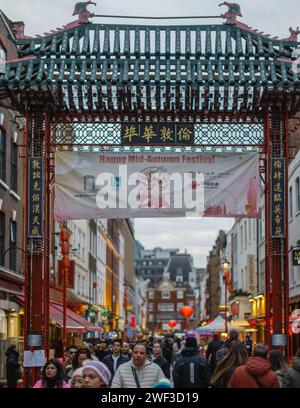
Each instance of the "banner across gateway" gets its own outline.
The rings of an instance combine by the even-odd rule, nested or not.
[[[56,220],[103,218],[158,217],[181,217],[192,216],[250,218],[260,218],[259,170],[259,153],[213,153],[166,153],[160,155],[156,153],[117,153],[71,152],[61,151],[56,153],[55,196],[55,216]]]

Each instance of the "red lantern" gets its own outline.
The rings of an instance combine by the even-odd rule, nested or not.
[[[186,318],[190,317],[190,315],[191,317],[194,311],[192,307],[188,306],[183,306],[180,310],[181,317],[182,316]]]
[[[66,228],[62,228],[60,235],[61,241],[61,242],[68,241],[69,237],[69,233],[67,229]]]
[[[176,326],[177,324],[176,320],[170,320],[168,323],[168,325],[172,328]]]
[[[65,255],[69,255],[69,246],[68,242],[64,241],[62,244],[61,248],[62,250],[62,254]]]
[[[64,256],[62,260],[62,268],[65,269],[69,269],[70,267],[70,260],[68,256]]]

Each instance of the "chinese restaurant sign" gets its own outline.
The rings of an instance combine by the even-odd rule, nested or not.
[[[157,153],[71,152],[61,151],[56,153],[55,160],[56,166],[55,173],[55,216],[57,220],[103,218],[204,216],[215,217],[241,217],[256,218],[260,217],[259,200],[259,166],[257,153],[171,153]]]
[[[43,158],[30,158],[29,163],[29,219],[28,234],[29,238],[42,238],[43,232]]]
[[[194,144],[194,126],[189,124],[151,123],[144,123],[142,124],[122,124],[121,131],[121,143],[124,145],[155,145],[190,144]]]
[[[285,159],[277,158],[271,158],[271,201],[272,205],[271,212],[271,232],[272,238],[280,238],[285,236],[285,194],[284,190],[285,180]]]

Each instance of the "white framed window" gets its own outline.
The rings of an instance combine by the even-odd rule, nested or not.
[[[153,314],[149,314],[148,319],[149,322],[153,322]]]
[[[179,302],[178,304],[177,302],[177,311],[181,311],[180,310],[184,305],[184,303],[183,302]]]
[[[296,180],[295,185],[296,202],[296,208],[297,212],[300,211],[300,180],[299,176]]]
[[[161,294],[161,298],[164,299],[170,299],[171,297],[170,291],[163,291]]]
[[[158,310],[162,312],[174,312],[175,310],[174,303],[159,303],[158,306]]]
[[[184,292],[182,290],[178,290],[177,293],[177,299],[183,299],[184,297]]]
[[[154,299],[154,291],[150,290],[148,294],[148,298],[150,299]]]
[[[289,189],[289,217],[292,218],[293,216],[293,192],[292,185]]]
[[[153,311],[154,309],[154,303],[149,303],[149,308],[148,306],[149,311]]]

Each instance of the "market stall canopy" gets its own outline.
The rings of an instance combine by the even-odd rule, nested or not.
[[[215,319],[205,326],[197,328],[196,332],[200,334],[204,334],[218,332],[225,332],[225,319],[219,315],[215,318]],[[228,322],[227,323],[227,327],[228,331],[232,329],[236,329],[238,331],[244,331],[245,329],[241,327],[236,326]]]

